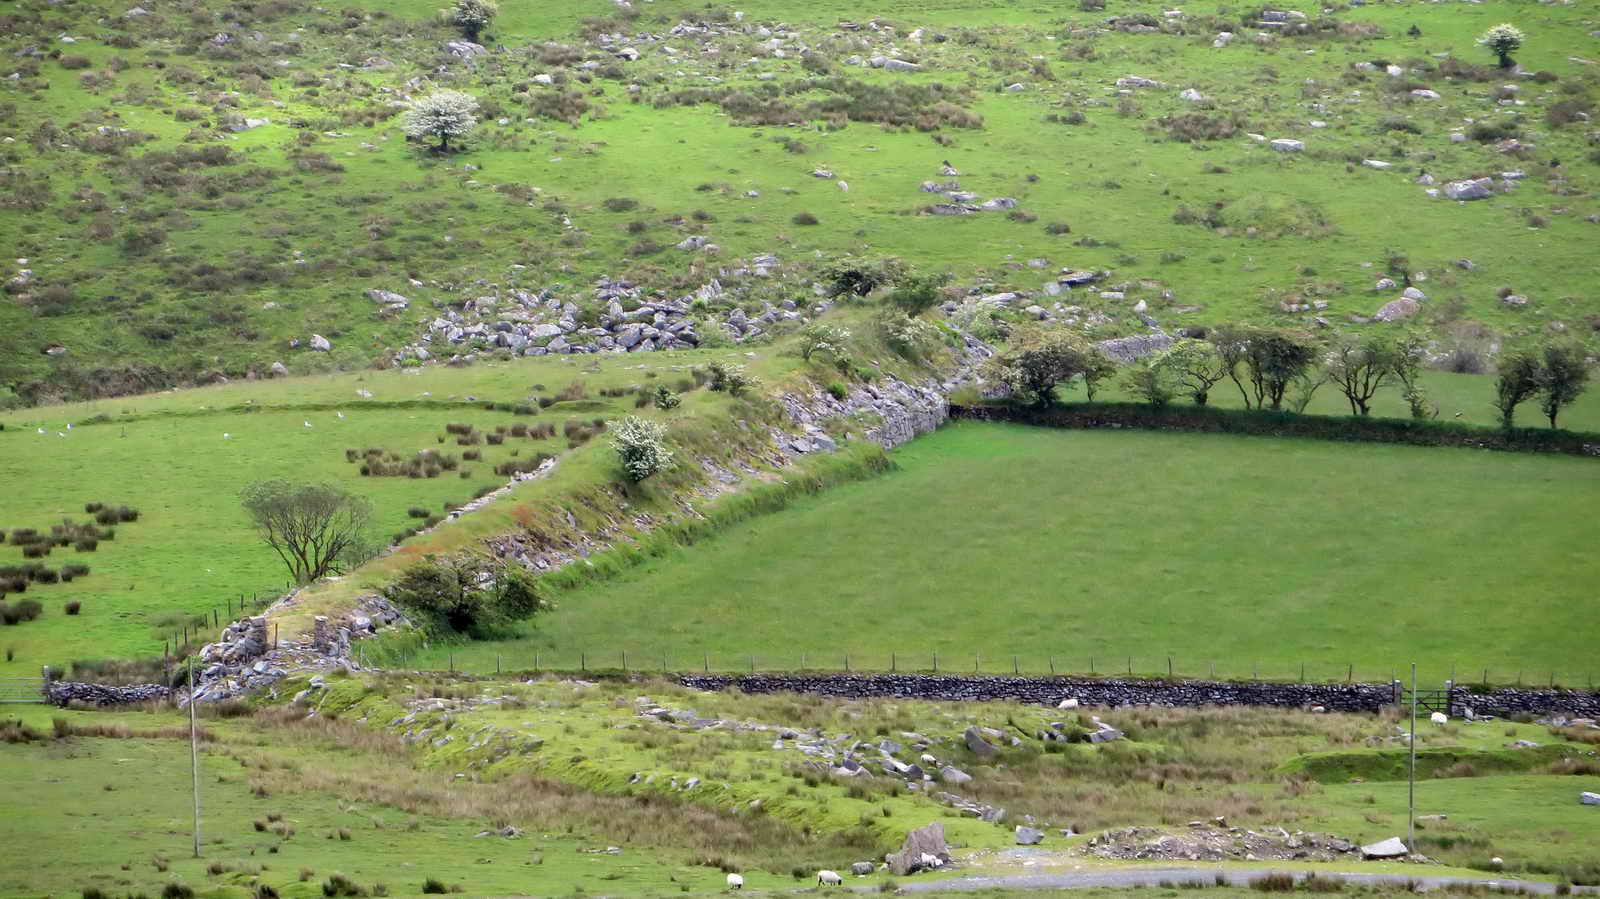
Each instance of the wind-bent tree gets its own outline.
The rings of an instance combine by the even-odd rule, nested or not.
[[[447,151],[449,139],[467,135],[475,125],[479,105],[474,97],[462,92],[448,89],[437,91],[420,98],[412,103],[404,115],[402,126],[408,137],[415,139],[434,137],[439,140],[437,151]]]
[[[1325,358],[1325,370],[1327,377],[1348,400],[1353,415],[1366,416],[1370,414],[1370,402],[1377,392],[1398,377],[1396,358],[1399,352],[1397,342],[1385,335],[1373,333],[1358,339],[1345,338],[1328,351]]]
[[[1557,417],[1563,407],[1571,404],[1586,388],[1589,375],[1585,351],[1581,345],[1574,343],[1553,343],[1544,348],[1540,385],[1542,391],[1541,408],[1548,419],[1552,429],[1557,428]]]
[[[1540,392],[1544,382],[1543,363],[1536,352],[1526,349],[1504,352],[1498,362],[1495,407],[1500,411],[1503,426],[1508,429],[1513,426],[1515,407]]]
[[[1279,410],[1288,387],[1311,367],[1316,355],[1309,336],[1296,332],[1268,328],[1248,327],[1229,327],[1213,331],[1212,340],[1230,377],[1239,388],[1247,408]],[[1249,384],[1248,391],[1239,374],[1241,364]]]
[[[1184,337],[1176,342],[1155,360],[1155,365],[1171,373],[1175,388],[1192,399],[1197,406],[1207,405],[1210,389],[1228,375],[1229,370],[1217,347],[1207,341]]]
[[[1496,54],[1501,68],[1511,68],[1514,63],[1510,54],[1520,48],[1526,35],[1518,28],[1508,23],[1492,26],[1476,41]]]
[[[360,552],[372,512],[369,500],[331,484],[298,484],[276,479],[250,484],[241,493],[242,505],[263,539],[283,560],[297,583],[305,584],[327,575],[338,573],[349,563],[360,561],[352,555]]]

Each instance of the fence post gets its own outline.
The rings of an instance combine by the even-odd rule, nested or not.
[[[893,673],[897,671],[897,655],[893,650],[891,653],[891,672]]]
[[[500,654],[497,653],[495,657],[496,661],[496,671],[497,677],[501,672],[501,667]]]
[[[1089,659],[1089,671],[1092,677],[1095,673],[1095,666],[1094,657],[1091,656]]]
[[[1131,665],[1131,656],[1127,656],[1127,672],[1130,677],[1132,674]]]
[[[936,675],[939,669],[938,662],[938,658],[937,651],[933,651],[933,671]]]
[[[622,649],[621,654],[621,667],[625,674],[627,673],[628,669],[626,657],[626,651]]]
[[[709,673],[709,669],[708,652],[703,657],[703,669],[705,673]]]
[[[850,667],[849,656],[847,652],[844,657],[844,667],[846,672],[850,672]]]
[[[1017,655],[1013,654],[1013,659],[1014,675],[1020,674],[1018,659]]]
[[[539,655],[537,651],[535,651],[534,656],[534,662],[533,669],[536,674],[539,669]]]
[[[1349,663],[1347,669],[1347,683],[1353,682],[1353,663]]]
[[[1173,664],[1172,659],[1169,655],[1167,659],[1168,663],[1169,675],[1169,679],[1173,679]]]
[[[1053,662],[1053,657],[1048,657],[1048,662],[1051,675],[1053,676],[1056,674]]]
[[[1305,683],[1305,664],[1302,660],[1300,667],[1300,677],[1299,679],[1301,683]]]
[[[580,670],[586,672],[586,653],[581,651],[580,654]]]

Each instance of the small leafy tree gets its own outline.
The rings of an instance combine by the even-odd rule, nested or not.
[[[1083,378],[1087,399],[1092,402],[1101,384],[1116,374],[1116,364],[1105,355],[1103,351],[1092,344],[1086,344],[1078,360],[1078,372]]]
[[[1162,365],[1158,357],[1145,360],[1133,366],[1123,380],[1127,390],[1157,409],[1166,407],[1177,394],[1172,369]]]
[[[383,595],[426,629],[435,633],[482,633],[485,629],[528,618],[554,607],[554,603],[543,597],[534,578],[515,564],[498,566],[487,558],[470,554],[444,556],[431,555],[405,569],[397,581],[382,590]]]
[[[1495,407],[1500,411],[1503,426],[1508,429],[1513,426],[1515,407],[1540,392],[1544,383],[1543,364],[1537,353],[1526,348],[1504,352],[1498,362]]]
[[[1174,390],[1190,397],[1196,405],[1203,406],[1207,404],[1211,388],[1229,373],[1222,357],[1215,346],[1205,341],[1191,338],[1181,338],[1154,360],[1154,364],[1167,373]]]
[[[713,362],[709,366],[710,374],[709,389],[718,392],[726,392],[735,397],[739,397],[748,391],[759,386],[761,380],[747,373],[742,365]]]
[[[1574,343],[1553,343],[1544,348],[1540,384],[1542,392],[1541,408],[1548,419],[1552,429],[1557,428],[1557,418],[1561,409],[1576,400],[1586,388],[1589,375],[1585,351],[1581,345]]]
[[[898,259],[890,256],[879,260],[845,259],[822,272],[829,297],[850,297],[865,298],[879,286],[894,282],[906,272],[906,265]]]
[[[475,98],[463,92],[448,89],[434,92],[414,101],[404,114],[402,126],[408,137],[415,139],[433,137],[439,140],[437,151],[447,151],[449,139],[463,137],[472,130],[477,120],[478,104]]]
[[[461,28],[465,37],[470,41],[477,42],[480,34],[498,13],[498,6],[491,0],[456,0],[454,6],[445,13],[449,21]]]
[[[1490,28],[1478,39],[1477,43],[1489,49],[1496,54],[1501,68],[1511,68],[1514,63],[1510,54],[1519,49],[1525,38],[1525,34],[1518,28],[1510,24],[1503,23]]]
[[[610,444],[617,454],[629,479],[638,483],[668,467],[671,463],[674,453],[666,448],[665,439],[667,429],[664,424],[635,416],[629,416],[621,421],[609,423],[608,430],[611,435]]]
[[[803,360],[809,362],[816,353],[824,353],[836,359],[846,354],[845,347],[852,334],[846,329],[832,325],[820,324],[811,324],[799,331],[797,347]]]
[[[1370,402],[1379,390],[1397,378],[1397,343],[1391,338],[1377,332],[1362,337],[1341,339],[1324,356],[1324,369],[1326,376],[1346,398],[1349,403],[1352,415],[1366,416],[1370,414]]]
[[[1430,419],[1438,416],[1438,406],[1429,399],[1420,379],[1421,369],[1426,356],[1427,339],[1419,332],[1410,332],[1394,342],[1393,372],[1402,386],[1402,392],[1414,419]]]
[[[345,566],[363,560],[354,557],[366,543],[365,534],[372,512],[369,500],[332,484],[301,484],[275,479],[248,485],[241,493],[241,504],[262,538],[283,560],[297,583],[304,584],[344,570]]]
[[[1309,336],[1298,332],[1258,327],[1231,327],[1213,331],[1213,342],[1230,376],[1239,388],[1247,407],[1280,409],[1285,394],[1292,382],[1311,368],[1315,355]],[[1246,378],[1241,380],[1239,372],[1242,366]],[[1250,383],[1247,391],[1244,380]]]
[[[1105,357],[1086,343],[1082,337],[1067,330],[1032,327],[1015,332],[1006,347],[986,362],[986,375],[1039,407],[1047,407],[1054,402],[1056,386],[1084,373],[1087,367],[1097,368],[1097,380],[1106,374],[1090,356],[1097,355],[1101,361]]]
[[[941,297],[941,290],[949,280],[949,274],[939,273],[935,274],[911,274],[901,277],[887,296],[887,301],[910,317],[918,316],[938,303]]]
[[[665,410],[676,408],[681,404],[681,396],[673,392],[665,385],[659,385],[654,392],[653,402],[656,407]]]

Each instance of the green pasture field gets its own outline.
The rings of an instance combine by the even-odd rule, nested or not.
[[[165,639],[191,616],[238,610],[239,596],[275,597],[284,591],[286,567],[255,533],[239,504],[239,489],[257,480],[330,481],[356,491],[374,504],[374,536],[381,539],[422,522],[407,515],[412,506],[443,514],[443,503],[464,504],[479,491],[507,483],[491,466],[541,451],[562,455],[551,476],[519,485],[511,498],[517,502],[616,477],[614,458],[602,435],[573,450],[558,430],[569,420],[585,423],[636,412],[633,396],[601,397],[602,389],[679,383],[692,365],[721,356],[708,352],[590,360],[563,357],[412,372],[387,371],[228,385],[0,414],[0,483],[5,483],[0,529],[31,527],[42,531],[66,518],[84,522],[83,504],[96,501],[138,508],[140,520],[115,526],[116,536],[89,553],[62,546],[40,561],[55,569],[74,561],[90,565],[90,574],[69,583],[37,584],[11,600],[35,599],[46,605],[43,618],[0,630],[0,645],[15,651],[0,675],[25,675],[75,660],[160,655]],[[470,448],[483,456],[437,478],[362,477],[344,450],[380,447],[406,457],[424,448],[458,456]],[[508,437],[502,445],[457,446],[454,437],[437,442],[450,422],[469,423],[486,432],[498,426],[556,424],[555,440]],[[406,544],[426,543],[465,529],[482,536],[514,529],[508,503],[499,503]],[[532,416],[484,409],[484,402],[534,405],[577,381],[585,384],[587,399],[556,403]],[[726,402],[723,397],[696,390],[672,416],[679,422]],[[0,545],[0,565],[23,563],[20,545]],[[783,370],[791,361],[773,358],[756,365],[757,371]],[[65,602],[82,602],[78,616],[64,615]]]
[[[437,647],[411,664],[476,671],[544,666],[619,668],[625,650],[636,669],[713,670],[820,668],[929,670],[938,652],[941,670],[1003,672],[1072,672],[1166,674],[1169,656],[1178,675],[1294,679],[1330,679],[1386,680],[1416,661],[1423,680],[1516,680],[1586,685],[1593,656],[1583,622],[1597,571],[1578,522],[1596,501],[1600,484],[1590,460],[1394,447],[1148,433],[1066,432],[958,422],[895,452],[899,471],[869,482],[843,486],[628,572],[617,580],[566,593],[558,610],[532,621],[521,640]]]
[[[4,47],[46,44],[89,61],[85,70],[37,59],[37,72],[3,82],[6,182],[0,237],[34,275],[0,304],[0,384],[35,399],[262,369],[280,359],[299,372],[355,367],[409,341],[445,305],[486,290],[551,288],[577,302],[597,275],[622,275],[681,295],[714,275],[717,263],[679,250],[633,251],[644,240],[667,246],[702,231],[730,258],[772,252],[802,268],[846,253],[887,254],[1008,289],[1039,290],[1044,274],[1024,262],[1109,270],[1129,287],[1124,302],[1082,290],[1063,300],[1106,315],[1102,335],[1139,329],[1131,306],[1141,298],[1167,327],[1246,319],[1301,323],[1307,316],[1279,311],[1282,301],[1328,302],[1324,317],[1341,324],[1393,297],[1372,289],[1391,250],[1428,278],[1422,320],[1443,336],[1465,326],[1527,337],[1557,326],[1587,334],[1593,305],[1596,159],[1580,124],[1549,125],[1544,114],[1558,102],[1594,103],[1599,75],[1585,63],[1594,18],[1580,7],[1517,4],[1377,5],[1339,10],[1333,20],[1380,35],[1256,40],[1232,9],[1186,8],[1186,33],[1128,33],[1104,27],[1107,15],[1163,17],[1164,4],[1134,1],[1091,12],[1063,0],[1031,5],[928,1],[882,10],[897,34],[840,31],[835,23],[875,12],[835,1],[745,6],[745,23],[789,26],[797,42],[832,60],[834,73],[873,86],[946,84],[983,125],[926,132],[856,121],[836,130],[817,121],[758,127],[740,124],[712,104],[655,106],[671,89],[792,85],[794,102],[827,99],[792,54],[778,59],[743,32],[718,39],[727,68],[694,59],[695,43],[676,39],[677,63],[644,40],[645,58],[580,85],[571,63],[540,61],[546,41],[568,42],[596,62],[616,62],[577,29],[665,33],[680,13],[669,5],[624,22],[607,0],[504,10],[487,42],[509,49],[473,66],[439,56],[452,31],[434,21],[435,1],[377,5],[367,20],[299,6],[220,14],[220,1],[97,25],[101,10],[28,1]],[[389,102],[427,89],[406,82],[441,65],[490,112],[463,154],[439,158],[405,143]],[[1449,78],[1435,70],[1444,54],[1480,65],[1493,59],[1473,38],[1498,21],[1518,22],[1530,35],[1518,61],[1558,80]],[[1032,222],[993,213],[954,218],[917,214],[936,197],[916,189],[949,159],[979,198],[1013,196]],[[152,152],[209,146],[229,147],[232,159],[202,171],[205,184],[137,184],[124,162]],[[1512,192],[1469,205],[1429,199],[1412,180],[1425,169],[1442,179],[1520,169],[1527,175]],[[1239,121],[1232,137],[1186,143],[1169,138],[1162,119],[1189,113]],[[1529,149],[1508,156],[1481,142],[1451,143],[1452,131],[1516,119]],[[893,44],[925,66],[909,75],[841,64]],[[591,111],[568,122],[542,116],[527,105],[580,89]],[[805,286],[732,280],[733,302],[798,296]],[[385,319],[361,293],[375,286],[411,296],[410,310]],[[100,128],[136,130],[153,139],[105,153],[90,147]],[[1176,223],[1174,212],[1220,205],[1223,228]],[[1306,140],[1303,154],[1276,154],[1244,132]],[[1132,74],[1166,85],[1132,92],[1119,112],[1115,79]],[[225,113],[272,121],[240,135],[217,130]],[[1413,70],[1404,80],[1351,68],[1378,59]],[[314,332],[332,339],[331,354],[289,347]],[[127,237],[149,227],[165,232],[161,244],[140,250]],[[1501,286],[1532,298],[1521,310],[1498,302]],[[1522,105],[1496,105],[1495,90],[1510,80]],[[1415,100],[1401,82],[1437,89],[1439,101]],[[918,26],[948,39],[912,44],[906,35]],[[1214,30],[1241,32],[1228,49],[1211,47]],[[254,37],[206,49],[218,30]],[[698,8],[688,18],[724,21],[727,10]],[[529,79],[551,71],[570,80],[548,88]],[[636,199],[635,210],[608,212],[611,197]],[[392,69],[361,69],[371,54],[391,59]],[[1408,121],[1420,134],[1381,128],[1388,118]],[[1188,86],[1209,98],[1198,105],[1176,98]],[[798,212],[814,213],[818,226],[794,225]],[[1049,223],[1069,223],[1071,234],[1047,235]],[[1077,112],[1080,126],[1044,121]],[[1317,20],[1319,5],[1287,3]]]

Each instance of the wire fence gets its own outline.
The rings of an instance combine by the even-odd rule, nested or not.
[[[1178,680],[1255,681],[1277,683],[1392,683],[1407,677],[1410,664],[1383,666],[1320,659],[1301,662],[1186,659],[1175,655],[1032,655],[1005,653],[932,651],[806,652],[775,654],[693,652],[644,649],[539,649],[475,644],[429,643],[416,637],[404,643],[387,640],[358,641],[352,650],[364,665],[480,675],[547,672],[613,674],[717,674],[850,673],[889,674],[1164,678]],[[1425,665],[1429,683],[1545,688],[1594,689],[1596,672],[1526,668],[1456,665],[1447,663]]]

